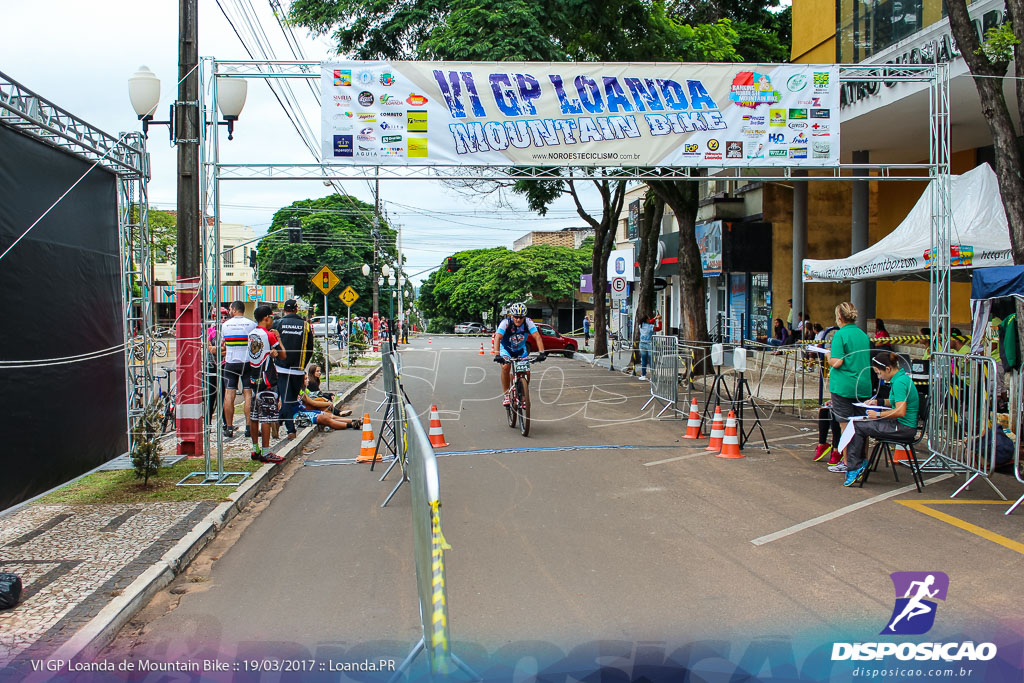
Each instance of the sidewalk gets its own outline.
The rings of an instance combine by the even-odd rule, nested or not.
[[[22,600],[15,608],[0,612],[0,680],[19,680],[32,671],[31,660],[66,659],[101,648],[131,616],[188,564],[194,556],[275,477],[315,434],[314,426],[301,430],[296,440],[281,439],[273,448],[289,458],[284,464],[263,466],[238,488],[222,487],[223,501],[160,502],[137,504],[69,505],[30,504],[0,518],[0,571],[17,573],[23,580]],[[380,371],[380,354],[361,357],[352,368],[343,368],[343,374],[360,376],[357,381],[331,381],[331,390],[344,402],[361,389]],[[247,450],[247,439],[239,436],[225,442],[225,453]],[[240,423],[240,410],[236,412],[236,423]]]

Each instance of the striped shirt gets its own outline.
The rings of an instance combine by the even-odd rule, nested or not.
[[[255,321],[243,316],[237,316],[229,319],[222,324],[221,332],[223,341],[226,347],[224,362],[229,363],[244,362],[248,360],[248,335],[256,326]]]

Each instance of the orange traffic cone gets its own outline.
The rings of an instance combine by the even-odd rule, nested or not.
[[[740,451],[739,441],[737,431],[737,425],[734,412],[730,410],[727,418],[722,451],[714,457],[730,459],[737,459],[745,457]]]
[[[431,444],[434,448],[446,447],[450,445],[446,441],[444,437],[436,403],[431,408],[428,437]]]
[[[484,346],[482,342],[481,341],[479,353],[478,355],[486,355],[484,350]]]
[[[709,445],[705,450],[709,451],[718,452],[722,451],[722,445],[725,432],[720,406],[716,405],[715,411],[712,423]]]
[[[428,344],[432,344],[432,338],[430,337],[428,337]]]
[[[908,449],[903,446],[896,446],[893,451],[893,462],[905,461],[909,460],[909,456]]]
[[[360,453],[356,460],[357,463],[364,463],[373,461],[376,448],[375,439],[370,418],[369,413],[365,413],[363,419],[361,448]]]
[[[700,438],[701,419],[697,411],[697,399],[693,397],[691,405],[688,419],[686,432],[682,438],[687,439],[695,439]]]

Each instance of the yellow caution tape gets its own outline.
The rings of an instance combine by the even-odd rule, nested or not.
[[[447,613],[445,597],[445,577],[443,556],[445,550],[450,550],[451,546],[445,541],[441,528],[439,511],[440,501],[430,501],[432,562],[431,566],[433,591],[432,596],[432,624],[431,647],[440,648],[446,655],[449,647],[446,634],[447,620]]]

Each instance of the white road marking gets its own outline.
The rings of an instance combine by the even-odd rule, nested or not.
[[[702,450],[697,452],[662,460],[644,463],[644,466],[650,466],[668,463],[708,455],[713,455],[715,453],[711,451]]]
[[[916,486],[911,484],[838,509],[773,533],[752,540],[751,543],[758,546],[789,536],[811,527],[827,522],[876,503],[910,491],[916,491]],[[937,482],[952,477],[952,474],[943,474],[925,481],[925,484]]]

